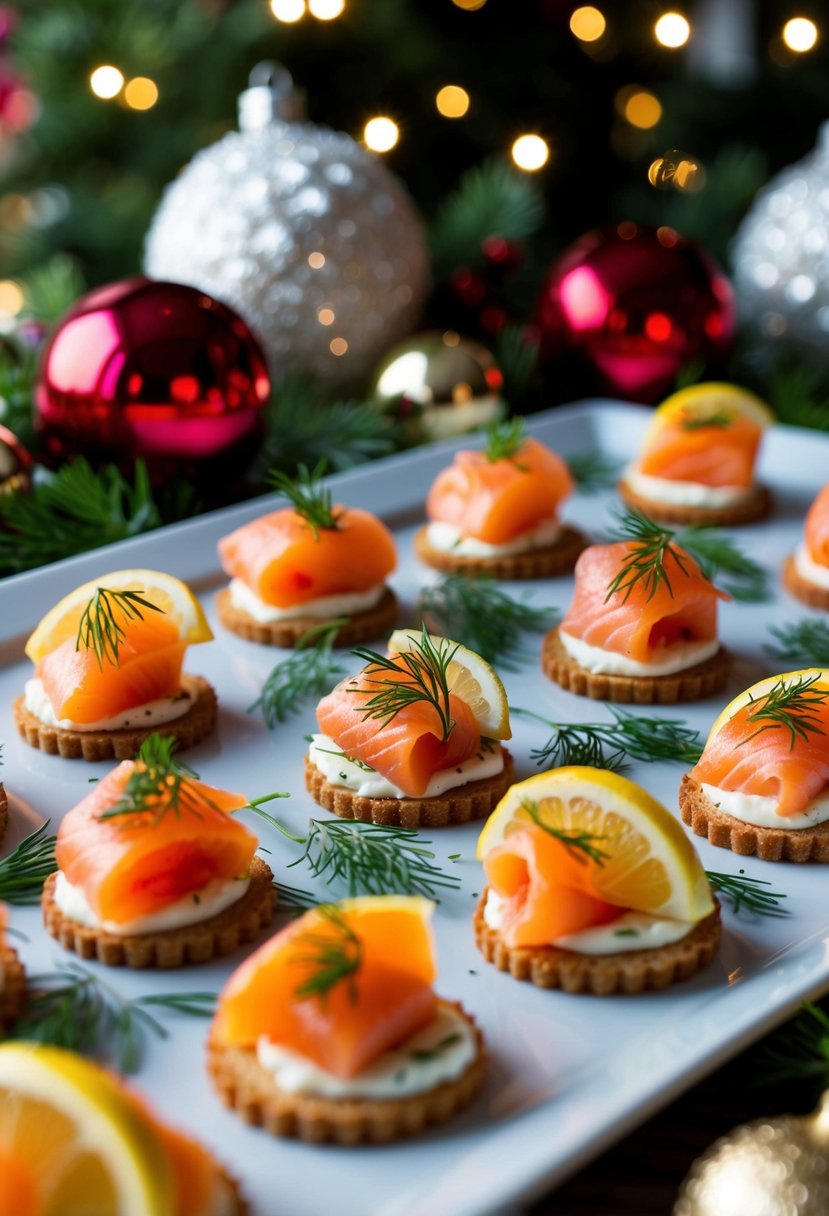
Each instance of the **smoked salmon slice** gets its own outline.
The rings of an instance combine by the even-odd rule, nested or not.
[[[624,910],[601,899],[591,879],[593,867],[577,857],[574,850],[537,825],[529,824],[514,831],[486,855],[483,864],[490,887],[501,897],[499,935],[509,947],[547,945],[560,936],[603,924],[617,918]]]
[[[704,642],[717,637],[717,601],[730,598],[705,577],[695,559],[677,546],[671,545],[665,550],[664,563],[667,578],[660,581],[654,592],[641,579],[628,588],[609,593],[608,589],[636,550],[636,541],[621,541],[610,544],[591,546],[580,555],[575,568],[575,591],[573,600],[560,626],[561,631],[597,648],[618,653],[641,663],[654,662],[667,647],[680,642]]]
[[[816,564],[829,567],[829,483],[823,487],[814,500],[807,514],[804,526],[804,539],[806,548],[809,555]]]
[[[669,480],[694,482],[712,487],[730,487],[749,488],[753,484],[755,463],[764,428],[751,418],[734,414],[715,415],[716,421],[706,426],[703,419],[689,418],[679,413],[674,419],[661,421],[647,436],[637,467],[640,473]]]
[[[410,797],[422,796],[434,772],[459,765],[479,752],[481,736],[471,709],[463,700],[449,693],[449,711],[453,725],[445,742],[442,722],[436,706],[425,701],[417,701],[402,707],[389,722],[369,716],[367,704],[378,692],[381,679],[384,687],[395,682],[405,685],[408,681],[406,672],[397,673],[369,665],[359,673],[340,682],[333,691],[321,700],[317,708],[317,720],[321,731],[332,739],[346,755],[368,765]]]
[[[178,625],[169,616],[154,612],[144,617],[119,622],[124,636],[119,646],[117,667],[106,660],[101,666],[93,649],[77,649],[75,638],[68,638],[38,663],[36,669],[57,718],[87,724],[113,717],[137,705],[175,695],[181,686],[181,669],[187,643],[181,639]]]
[[[513,456],[492,461],[481,451],[462,451],[456,454],[453,464],[436,478],[427,497],[426,512],[429,520],[454,525],[462,536],[475,538],[492,545],[505,544],[543,522],[555,518],[560,504],[573,490],[573,480],[566,464],[558,455],[534,438],[526,438]]]
[[[246,876],[258,842],[255,835],[229,813],[248,804],[244,795],[225,792],[183,776],[176,806],[163,794],[153,795],[150,810],[104,818],[118,803],[132,774],[142,767],[142,761],[124,761],[107,775],[64,818],[57,834],[56,861],[69,883],[81,889],[99,921],[125,923],[157,911],[205,887],[212,879],[233,880]]]
[[[286,508],[269,514],[241,527],[219,542],[219,554],[225,572],[231,577],[241,579],[264,603],[281,608],[290,608],[324,597],[361,592],[383,583],[396,566],[396,551],[392,535],[382,522],[369,512],[360,509],[335,506],[336,527],[316,529],[294,509]]]
[[[220,1045],[254,1047],[261,1037],[308,1058],[336,1077],[350,1078],[432,1020],[437,1012],[437,999],[431,987],[436,974],[432,937],[428,919],[434,905],[419,898],[385,897],[354,899],[311,910],[265,943],[238,968],[220,996],[211,1037]],[[326,986],[322,969],[325,956],[343,959],[342,980]]]

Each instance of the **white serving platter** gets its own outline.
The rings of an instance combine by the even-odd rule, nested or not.
[[[166,1017],[167,1041],[149,1040],[136,1082],[164,1116],[199,1136],[240,1179],[255,1216],[481,1216],[519,1203],[559,1182],[704,1075],[829,987],[829,909],[825,868],[756,862],[696,840],[705,868],[766,878],[787,895],[787,919],[746,921],[726,912],[722,953],[703,974],[666,992],[635,997],[595,998],[540,991],[496,972],[476,953],[470,919],[482,878],[473,853],[478,829],[472,825],[428,834],[438,858],[463,879],[462,889],[445,897],[436,914],[440,994],[460,1000],[479,1019],[489,1046],[492,1068],[484,1095],[462,1117],[414,1141],[377,1149],[335,1149],[279,1141],[246,1126],[219,1105],[204,1076],[205,1021],[174,1015]],[[213,681],[221,701],[218,733],[185,757],[205,781],[255,797],[278,788],[291,791],[291,799],[273,805],[281,820],[299,831],[311,815],[325,816],[303,789],[304,736],[314,727],[313,707],[271,733],[247,711],[272,665],[286,655],[227,635],[215,621],[213,594],[223,581],[216,557],[217,539],[272,506],[268,498],[218,512],[0,583],[0,738],[13,818],[6,850],[40,819],[58,820],[109,767],[41,755],[18,740],[9,710],[30,669],[21,649],[30,629],[58,598],[83,581],[125,566],[159,568],[191,582],[201,594],[217,636],[214,643],[191,648],[185,666]],[[734,532],[748,552],[772,571],[775,595],[766,605],[725,604],[721,610],[721,637],[737,658],[727,692],[706,702],[656,711],[686,720],[705,734],[724,702],[775,667],[764,653],[768,626],[810,615],[778,587],[779,564],[797,540],[808,503],[827,478],[829,436],[780,427],[766,436],[759,474],[775,491],[775,509],[770,521]],[[410,555],[428,485],[458,447],[481,443],[470,437],[393,457],[332,478],[335,499],[379,512],[397,532],[402,563],[393,583],[411,622],[419,586],[435,578]],[[530,430],[566,455],[589,451],[621,463],[633,455],[650,413],[617,403],[593,401],[532,417]],[[539,638],[529,638],[520,672],[503,672],[511,703],[562,721],[608,720],[606,707],[568,694],[543,678],[538,663]],[[124,994],[219,989],[245,951],[217,963],[171,974],[93,969]],[[45,934],[36,909],[14,909],[12,923],[26,938],[18,948],[30,973],[50,971],[70,958]],[[597,538],[612,525],[613,491],[573,495],[564,515]],[[302,868],[285,869],[299,851],[251,816],[281,882],[315,890]],[[675,812],[681,765],[636,764],[629,773]],[[537,771],[528,753],[548,736],[545,726],[515,717],[512,747],[521,778]],[[563,577],[509,589],[564,611],[571,598],[572,578]]]

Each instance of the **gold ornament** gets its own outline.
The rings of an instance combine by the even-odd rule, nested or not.
[[[790,1115],[756,1121],[740,1126],[716,1142],[694,1165],[683,1184],[672,1216],[826,1216],[829,1211],[829,1094],[827,1090],[818,1109],[808,1117]]]
[[[451,331],[422,333],[394,347],[387,355],[375,375],[371,395],[377,408],[392,415],[407,426],[414,441],[452,437],[487,425],[505,412],[505,404],[500,394],[503,383],[503,377],[491,352],[481,345]]]

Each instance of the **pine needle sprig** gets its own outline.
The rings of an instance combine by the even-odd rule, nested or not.
[[[768,626],[768,631],[778,640],[778,645],[764,645],[765,652],[775,659],[791,665],[792,669],[811,667],[829,667],[829,623],[823,620],[805,618],[800,621],[789,625],[779,626]]]
[[[48,820],[17,845],[15,849],[0,861],[0,901],[19,906],[26,906],[39,904],[43,886],[48,876],[56,870],[55,849],[56,836],[48,834]]]
[[[143,608],[162,614],[164,610],[145,598],[143,591],[119,590],[98,587],[83,611],[79,623],[75,647],[76,651],[91,649],[95,655],[99,669],[103,670],[105,663],[118,668],[120,646],[127,635],[122,624],[129,620],[144,620]]]
[[[266,477],[267,484],[287,497],[294,509],[311,527],[315,540],[319,539],[320,530],[337,530],[339,526],[332,504],[332,491],[321,483],[326,467],[325,461],[320,461],[312,472],[303,463],[298,466],[296,476],[292,477],[278,470],[270,470]]]
[[[374,695],[360,704],[359,709],[365,720],[375,719],[385,726],[409,705],[424,702],[433,705],[438,715],[442,730],[441,742],[446,742],[454,726],[450,710],[447,671],[457,649],[457,644],[445,639],[433,640],[424,627],[419,638],[413,640],[413,650],[389,656],[361,647],[354,648],[353,653],[370,665],[363,673],[364,684],[379,689]],[[356,683],[352,690],[361,691]]]
[[[312,970],[296,988],[294,994],[299,1001],[317,998],[324,1005],[331,991],[345,981],[350,1002],[355,1003],[357,999],[356,977],[363,964],[363,941],[348,924],[341,910],[335,905],[320,905],[318,911],[326,920],[330,933],[309,931],[301,934],[296,940],[297,945],[302,944],[308,952],[292,956],[294,962],[311,966]]]
[[[514,706],[511,712],[542,722],[553,731],[551,738],[540,747],[531,751],[531,757],[540,766],[586,765],[621,772],[626,771],[628,759],[650,762],[667,761],[695,764],[702,754],[704,744],[698,733],[682,719],[641,717],[615,705],[607,705],[615,721],[607,723],[562,723],[553,721],[530,710]]]
[[[473,578],[449,574],[433,585],[422,588],[417,609],[433,622],[438,632],[456,639],[490,663],[496,662],[505,669],[514,669],[523,632],[543,632],[554,624],[559,614],[557,608],[535,606],[511,597],[486,576]]]
[[[525,420],[521,417],[494,421],[485,430],[486,444],[483,453],[487,461],[492,463],[504,459],[514,460],[526,438],[526,427]]]
[[[585,864],[589,860],[601,866],[611,855],[601,849],[598,842],[605,841],[606,837],[581,831],[557,828],[548,823],[542,816],[537,803],[532,799],[523,798],[519,804],[534,824],[562,843],[578,862]]]
[[[756,724],[756,729],[746,738],[740,741],[739,747],[745,745],[767,730],[782,729],[789,731],[789,749],[793,750],[798,740],[806,742],[810,735],[826,735],[818,708],[825,705],[829,696],[829,688],[817,687],[821,677],[820,672],[810,676],[804,675],[790,681],[780,678],[762,698],[749,700],[752,707],[745,718],[749,724]]]
[[[592,451],[585,451],[567,456],[566,462],[578,489],[585,494],[614,487],[621,473],[621,464]]]
[[[457,890],[461,882],[456,876],[444,873],[434,862],[436,854],[429,848],[431,841],[422,838],[414,830],[357,821],[310,819],[307,834],[301,835],[292,832],[266,811],[253,807],[257,814],[293,843],[303,846],[303,852],[287,868],[305,864],[312,876],[319,877],[348,896],[388,894],[420,895],[434,899],[439,889]]]
[[[790,1025],[776,1034],[769,1044],[764,1044],[761,1051],[758,1084],[776,1084],[795,1081],[812,1081],[822,1089],[829,1085],[829,1014],[818,1005],[806,1002],[800,1013]]]
[[[161,1039],[169,1037],[167,1029],[148,1011],[148,1007],[195,1016],[210,1017],[215,1010],[216,994],[203,992],[143,995],[137,998],[127,999],[80,964],[72,962],[60,966],[57,972],[32,976],[28,983],[28,999],[25,1013],[11,1026],[11,1037],[63,1047],[113,1063],[121,1073],[134,1073],[140,1065],[144,1047],[144,1032],[149,1032]]]
[[[769,881],[747,877],[742,869],[737,875],[711,871],[705,871],[713,891],[729,899],[734,915],[748,914],[752,919],[761,916],[781,918],[789,915],[789,909],[780,906],[780,900],[787,898],[785,893],[762,890],[772,885]]]
[[[338,618],[332,621],[326,621],[306,632],[292,655],[285,661],[275,666],[268,676],[257,699],[248,708],[247,712],[252,713],[260,709],[267,729],[273,729],[292,715],[298,713],[307,698],[327,691],[337,676],[344,674],[344,669],[333,655],[334,640],[347,618]]]

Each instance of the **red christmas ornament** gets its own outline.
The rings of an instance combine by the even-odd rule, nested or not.
[[[628,222],[581,237],[563,253],[551,269],[541,294],[537,314],[545,359],[575,359],[582,376],[588,372],[585,388],[650,403],[662,398],[672,387],[679,370],[695,357],[714,364],[729,350],[736,323],[732,285],[710,254],[667,227],[652,230]]]
[[[262,408],[270,395],[269,375],[262,349],[245,322],[227,306],[189,286],[139,278],[113,283],[82,296],[61,322],[47,346],[35,394],[38,421],[48,452],[60,459],[80,453],[92,460],[129,464],[141,456],[155,473],[191,476],[208,471],[223,478],[238,476],[253,456],[263,430]]]

